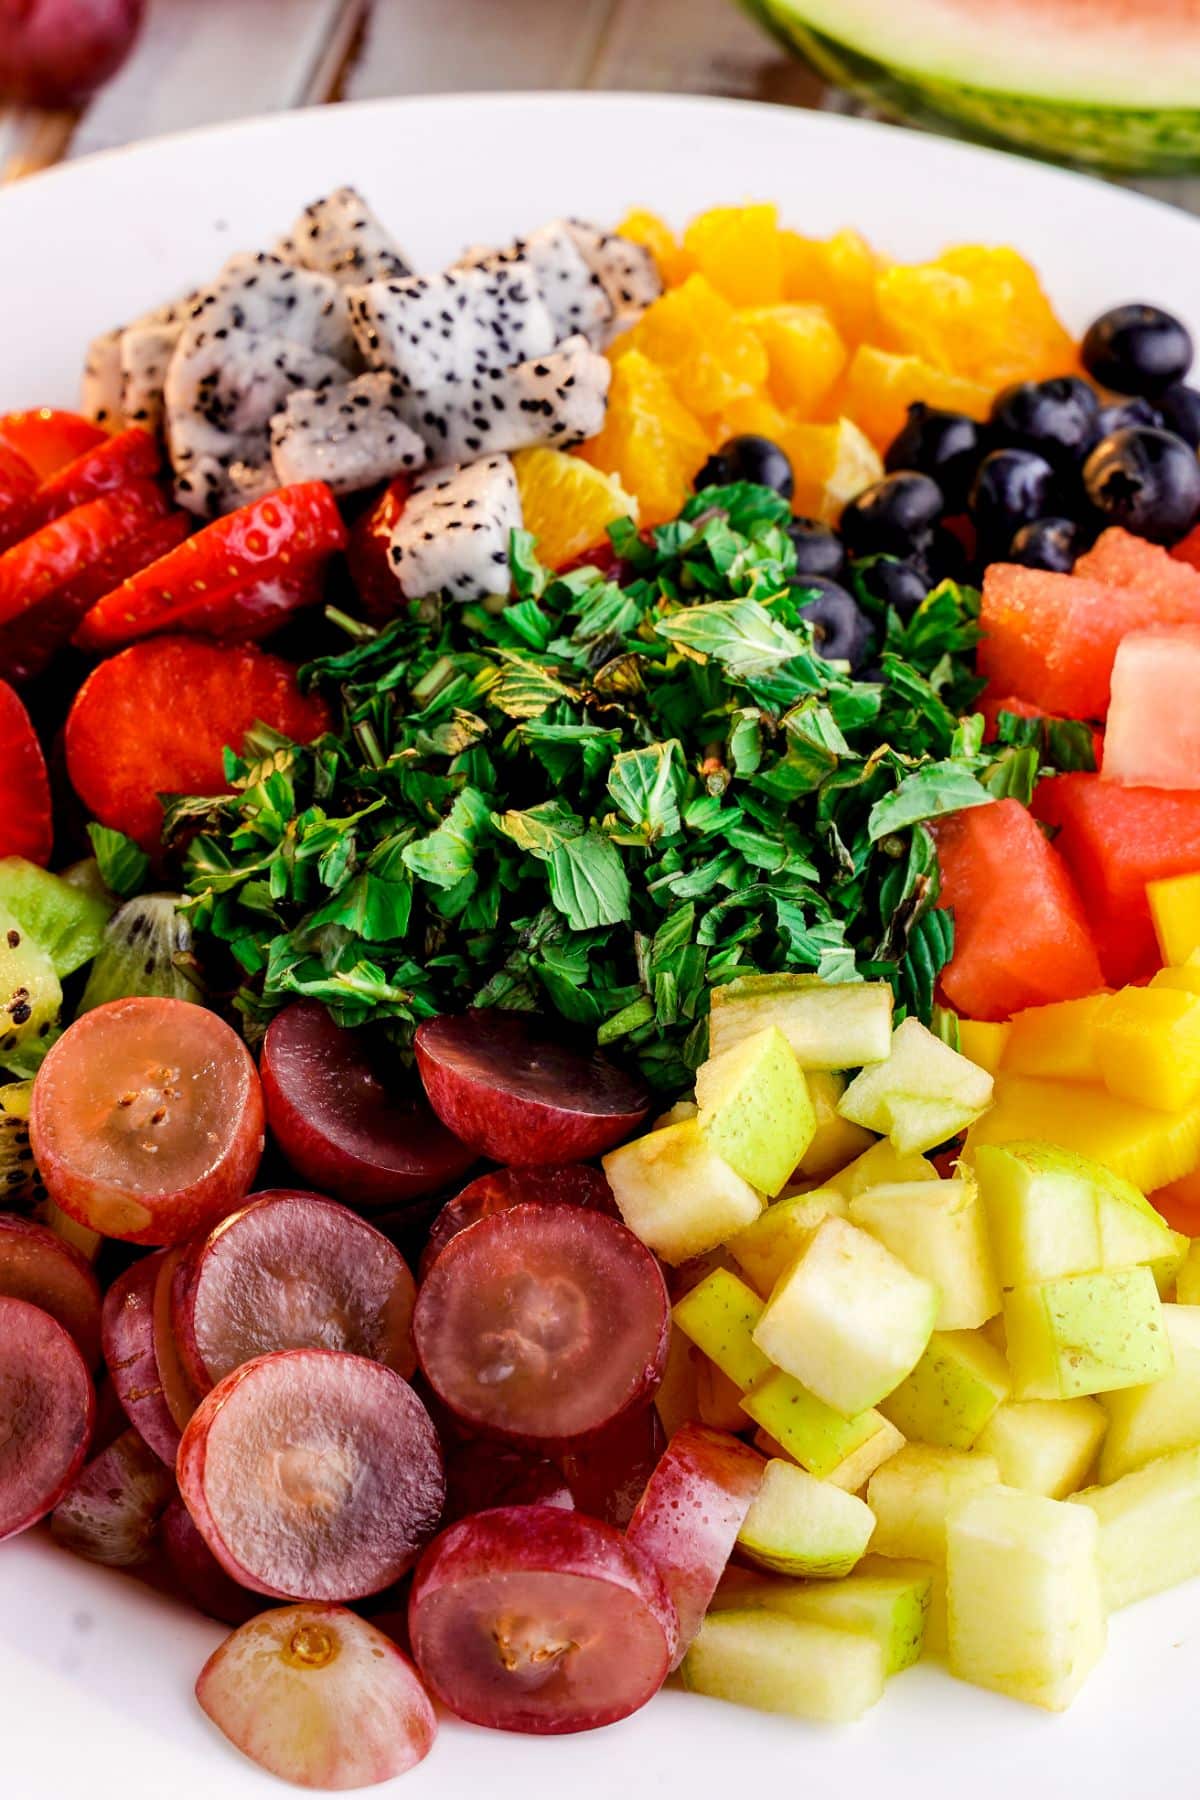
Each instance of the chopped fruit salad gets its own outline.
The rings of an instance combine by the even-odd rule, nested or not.
[[[1200,1572],[1200,411],[1185,326],[1150,302],[1114,306],[1074,342],[1017,250],[966,245],[918,265],[888,264],[852,231],[813,241],[761,204],[706,212],[682,233],[639,211],[612,232],[568,219],[422,274],[352,188],[309,205],[288,235],[91,344],[80,410],[0,415],[0,1539],[47,1522],[64,1549],[149,1582],[232,1629],[197,1678],[198,1704],[247,1757],[303,1786],[385,1782],[425,1759],[443,1716],[530,1734],[586,1731],[629,1716],[664,1685],[822,1723],[855,1720],[917,1659],[1041,1708],[1067,1707],[1103,1653],[1111,1613]]]

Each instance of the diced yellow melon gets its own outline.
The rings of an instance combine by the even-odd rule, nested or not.
[[[835,1173],[869,1148],[875,1140],[870,1132],[841,1117],[837,1110],[837,1104],[846,1086],[846,1077],[841,1073],[825,1070],[807,1070],[806,1082],[815,1113],[816,1125],[812,1141],[797,1165],[795,1173],[797,1180],[823,1177]]]
[[[992,1415],[977,1441],[976,1448],[995,1457],[1002,1481],[1009,1486],[1061,1500],[1083,1485],[1094,1463],[1107,1428],[1107,1416],[1099,1402],[1086,1396],[1068,1400],[1048,1401],[1005,1401]]]
[[[801,1067],[785,1036],[777,1027],[770,1025],[706,1060],[696,1074],[697,1124],[708,1146],[757,1191],[773,1196],[783,1188],[810,1144],[816,1129],[816,1116]]]
[[[712,989],[709,1031],[709,1054],[716,1056],[770,1025],[779,1028],[804,1070],[843,1070],[886,1058],[891,1043],[892,991],[886,983],[828,983],[808,974],[746,975]]]
[[[947,1631],[950,1672],[962,1679],[1050,1710],[1066,1709],[1105,1650],[1107,1623],[1098,1559],[1099,1526],[1086,1509],[1000,1485],[962,1500],[950,1512],[947,1529]]]
[[[1104,1487],[1093,1487],[1074,1496],[1072,1503],[1090,1508],[1099,1522],[1099,1559],[1105,1602],[1112,1611],[1200,1574],[1200,1446],[1163,1456]]]
[[[1171,1368],[1171,1351],[1156,1285],[1149,1269],[1140,1267],[1088,1275],[1075,1275],[1006,1291],[1004,1305],[1008,1359],[1013,1379],[1013,1393],[1017,1399],[1066,1399],[1130,1388],[1161,1379]]]

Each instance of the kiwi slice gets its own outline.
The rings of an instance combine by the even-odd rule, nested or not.
[[[200,970],[192,949],[193,935],[189,918],[178,911],[182,897],[161,892],[133,898],[121,905],[109,920],[78,1009],[80,1013],[112,1000],[135,996],[156,996],[202,1002],[204,990]]]
[[[21,1076],[33,1073],[54,1036],[61,1009],[62,991],[59,976],[50,958],[32,934],[27,932],[14,913],[0,902],[0,1064]]]
[[[0,1210],[30,1212],[46,1203],[46,1191],[35,1162],[29,1138],[28,1120],[32,1081],[22,1081],[0,1085]]]
[[[15,917],[21,928],[44,950],[61,980],[91,960],[98,951],[113,904],[16,855],[0,859],[0,905]]]

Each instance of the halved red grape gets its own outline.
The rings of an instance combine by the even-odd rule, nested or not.
[[[31,1146],[51,1197],[71,1216],[103,1234],[142,1244],[176,1244],[212,1225],[240,1202],[250,1185],[264,1145],[262,1092],[252,1058],[237,1034],[213,1012],[185,1000],[141,996],[100,1005],[75,1021],[53,1047],[36,1075],[29,1122]]]
[[[46,1312],[24,1300],[0,1296],[0,1541],[23,1530],[48,1514],[77,1477],[86,1457],[95,1415],[95,1396],[88,1370],[72,1336]]]
[[[462,1141],[498,1163],[528,1165],[585,1161],[621,1142],[645,1119],[651,1097],[643,1084],[596,1051],[578,1049],[548,1035],[543,1026],[526,1014],[491,1008],[426,1020],[418,1027],[415,1042],[418,1065],[430,1103],[440,1119]]]
[[[311,1347],[352,1352],[384,1363],[406,1377],[416,1368],[411,1329],[416,1285],[402,1256],[382,1234],[339,1203],[303,1191],[273,1190],[253,1197],[247,1206],[224,1220],[182,1257],[173,1282],[173,1320],[176,1340],[191,1378],[202,1393],[243,1363],[271,1351]]]
[[[613,1217],[619,1217],[610,1185],[601,1171],[582,1163],[532,1168],[502,1168],[490,1171],[472,1181],[440,1210],[432,1223],[419,1269],[422,1281],[444,1246],[461,1231],[485,1217],[527,1201],[559,1201],[604,1212]]]
[[[175,1276],[187,1250],[187,1246],[177,1246],[163,1253],[158,1265],[152,1305],[155,1358],[163,1397],[173,1422],[181,1434],[195,1413],[201,1397],[185,1366],[174,1331],[173,1297]]]
[[[627,1526],[664,1451],[667,1442],[655,1407],[652,1403],[622,1417],[599,1434],[576,1443],[562,1453],[559,1460],[577,1509],[622,1529]]]
[[[149,1559],[160,1520],[175,1491],[174,1476],[131,1428],[88,1463],[55,1508],[51,1518],[51,1533],[60,1544],[89,1560],[111,1567],[133,1567]]]
[[[433,1265],[418,1294],[413,1326],[421,1367],[441,1400],[471,1426],[535,1447],[560,1444],[600,1430],[651,1397],[664,1368],[670,1321],[669,1304],[661,1272],[653,1256],[625,1226],[603,1215],[559,1203],[525,1203],[488,1217],[453,1239]]]
[[[424,1555],[414,1578],[409,1613],[412,1648],[422,1675],[439,1699],[465,1720],[501,1729],[542,1734],[577,1732],[613,1723],[642,1707],[662,1685],[674,1653],[678,1625],[673,1606],[655,1566],[613,1528],[581,1514],[544,1506],[501,1508],[458,1523],[442,1533]]]
[[[680,1632],[675,1667],[699,1629],[751,1505],[761,1485],[765,1462],[757,1453],[731,1435],[689,1422],[675,1432],[628,1526],[627,1536],[657,1565],[678,1612]]]
[[[413,1666],[390,1639],[365,1620],[338,1606],[306,1604],[270,1610],[242,1625],[213,1653],[196,1683],[196,1697],[205,1712],[233,1744],[258,1765],[294,1784],[325,1790],[358,1788],[388,1781],[424,1760],[437,1734],[436,1714]]]
[[[576,1506],[572,1491],[563,1472],[552,1461],[520,1448],[483,1439],[458,1447],[449,1457],[446,1465],[447,1495],[443,1518],[446,1524],[495,1508],[539,1504],[571,1510]]]
[[[49,1313],[73,1335],[89,1368],[96,1366],[100,1352],[101,1289],[93,1269],[85,1257],[47,1227],[14,1214],[0,1212],[0,1294],[28,1301]]]
[[[232,1626],[240,1625],[262,1611],[262,1596],[242,1587],[229,1576],[211,1552],[181,1498],[176,1494],[168,1504],[162,1519],[162,1544],[172,1571],[183,1594],[198,1611]]]
[[[431,1420],[407,1382],[385,1365],[345,1353],[308,1349],[276,1352],[239,1367],[205,1397],[183,1434],[177,1467],[180,1492],[207,1544],[229,1575],[246,1587],[281,1598],[347,1600],[379,1592],[407,1572],[437,1527],[446,1493],[441,1451]]]
[[[269,1026],[262,1048],[261,1072],[269,1125],[282,1151],[297,1172],[319,1189],[362,1208],[392,1206],[436,1191],[460,1179],[477,1157],[441,1125],[396,1059],[390,1066],[371,1054],[363,1034],[336,1026],[325,1007],[314,1001],[297,1001],[280,1013]]]
[[[156,1283],[167,1252],[157,1252],[138,1259],[112,1283],[105,1296],[101,1320],[102,1349],[115,1391],[128,1420],[158,1457],[173,1469],[181,1432],[165,1397],[155,1344],[154,1304]]]

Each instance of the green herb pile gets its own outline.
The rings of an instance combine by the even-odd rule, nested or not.
[[[507,606],[417,607],[379,631],[334,614],[350,645],[302,672],[340,704],[340,729],[303,748],[259,727],[227,769],[237,791],[223,799],[180,798],[168,811],[168,834],[189,835],[185,879],[195,926],[227,944],[244,976],[236,1000],[252,1039],[276,1009],[298,994],[323,1001],[342,1024],[381,1023],[405,1047],[422,1017],[479,1004],[552,1012],[635,1058],[657,1089],[685,1087],[705,1052],[708,988],[741,973],[793,969],[837,982],[886,977],[901,1008],[931,1018],[937,976],[953,948],[950,915],[936,910],[937,864],[929,821],[1004,794],[1029,798],[1041,753],[1061,767],[1090,766],[1088,734],[1005,717],[1000,742],[984,746],[972,668],[978,595],[945,582],[910,619],[880,617],[874,680],[852,679],[817,656],[780,498],[764,488],[740,486],[703,492],[646,544],[626,521],[611,531],[622,584],[596,567],[548,576],[523,533],[514,535],[514,597]]]

